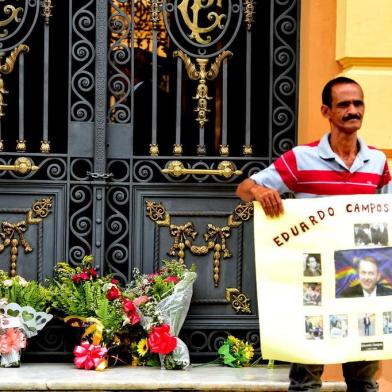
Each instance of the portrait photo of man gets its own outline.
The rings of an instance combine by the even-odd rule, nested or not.
[[[320,254],[308,253],[304,255],[304,276],[321,276],[321,259]]]
[[[351,279],[342,279],[345,284],[344,286],[339,282],[338,278],[342,273],[338,271],[336,273],[337,278],[336,281],[337,286],[336,297],[341,298],[369,297],[384,296],[392,295],[392,288],[386,276],[383,276],[381,269],[381,264],[375,255],[368,255],[372,253],[369,252],[353,259],[352,268]]]

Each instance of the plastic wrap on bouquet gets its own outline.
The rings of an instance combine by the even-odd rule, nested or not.
[[[161,314],[164,323],[169,325],[171,334],[177,337],[177,345],[172,353],[165,355],[160,355],[161,366],[167,369],[183,369],[189,366],[190,362],[189,355],[189,351],[185,343],[180,340],[178,336],[188,312],[193,292],[193,285],[198,275],[194,272],[185,272],[182,280],[174,286],[173,293],[159,302],[156,307],[157,311]]]
[[[15,303],[6,304],[0,305],[2,312],[5,317],[18,317],[20,321],[22,328],[27,338],[30,338],[37,335],[39,331],[43,329],[46,324],[53,318],[53,315],[43,312],[38,312],[30,306],[25,306],[21,307],[19,304]]]
[[[21,353],[20,355],[20,350],[13,350],[12,352],[8,353],[1,354],[0,368],[1,367],[5,368],[14,367],[20,367],[20,359]]]
[[[38,312],[30,306],[26,306],[22,307],[16,303],[7,304],[3,303],[0,306],[1,313],[0,324],[0,353],[1,357],[0,362],[1,367],[20,367],[20,354],[22,349],[26,347],[26,339],[37,335],[40,330],[43,329],[47,322],[51,320],[53,316],[44,312]]]

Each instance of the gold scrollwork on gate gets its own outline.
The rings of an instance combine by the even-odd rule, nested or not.
[[[236,206],[236,207],[233,212],[229,217],[228,219],[228,223],[230,227],[237,227],[241,225],[243,221],[247,221],[253,217],[254,213],[254,209],[252,201],[247,203],[242,203]]]
[[[232,306],[237,313],[239,312],[244,313],[251,313],[250,300],[250,298],[244,294],[240,292],[237,288],[226,288],[226,300],[231,303]]]
[[[170,222],[170,216],[166,209],[161,203],[157,203],[149,201],[146,201],[146,206],[147,216],[152,220],[158,224],[160,226],[169,226]]]
[[[22,246],[25,253],[29,253],[33,251],[32,247],[24,237],[24,235],[27,231],[30,225],[40,223],[51,211],[53,203],[52,197],[45,198],[36,201],[26,214],[26,219],[16,223],[11,223],[7,221],[1,222],[0,230],[0,253],[2,253],[6,248],[10,246],[10,276],[15,276],[17,268],[18,247]]]
[[[3,96],[9,92],[5,88],[3,79],[1,74],[9,74],[13,71],[15,63],[17,58],[21,52],[28,52],[30,48],[26,45],[22,44],[17,47],[13,49],[9,56],[6,58],[4,64],[0,55],[0,117],[5,115],[5,112],[3,111],[3,107],[6,106]]]
[[[208,96],[208,87],[206,81],[208,80],[212,81],[218,76],[220,67],[224,60],[232,56],[232,52],[228,51],[224,51],[218,55],[208,71],[207,66],[210,60],[198,58],[196,60],[198,67],[194,64],[187,54],[177,49],[173,54],[174,57],[179,57],[183,62],[189,78],[193,80],[199,81],[198,85],[196,89],[196,95],[192,98],[198,101],[197,108],[194,110],[198,113],[196,119],[201,127],[204,127],[206,121],[208,121],[207,114],[210,110],[208,108],[208,100],[212,100],[212,97]]]
[[[253,214],[253,203],[240,203],[229,216],[227,226],[220,227],[210,223],[207,224],[207,229],[203,236],[205,244],[196,246],[193,242],[196,238],[198,234],[193,223],[188,221],[184,224],[176,225],[170,223],[170,215],[162,203],[146,201],[146,206],[147,216],[153,221],[160,226],[169,226],[170,235],[175,238],[167,254],[178,258],[179,263],[185,263],[185,252],[187,249],[195,256],[205,255],[213,250],[213,278],[215,287],[219,287],[220,273],[220,264],[222,259],[231,258],[232,254],[227,246],[227,240],[231,235],[231,230],[241,225],[242,222],[250,219]]]
[[[211,11],[207,13],[207,19],[212,22],[210,25],[201,27],[200,18],[200,12],[204,9],[209,9],[216,4],[220,8],[222,8],[222,0],[183,0],[178,6],[178,9],[181,13],[184,22],[191,32],[188,36],[192,39],[195,39],[200,44],[205,45],[211,43],[211,36],[208,35],[205,39],[201,36],[210,33],[218,28],[222,30],[224,26],[221,21],[227,17],[224,13],[219,14],[216,12]],[[192,12],[192,17],[188,14],[190,9]],[[190,1],[192,5],[189,7]]]
[[[4,27],[7,26],[14,21],[18,23],[21,21],[21,20],[18,14],[23,12],[23,8],[21,7],[16,7],[12,5],[8,4],[3,7],[3,10],[4,14],[10,14],[10,15],[7,19],[0,20],[0,27]],[[7,36],[9,32],[8,33],[8,29],[4,29],[2,33],[0,33],[0,38],[3,38]],[[0,0],[2,2],[6,0]]]

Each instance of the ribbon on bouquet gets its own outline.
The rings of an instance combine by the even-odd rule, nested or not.
[[[73,352],[74,356],[74,363],[77,368],[81,369],[102,371],[107,367],[108,363],[106,357],[107,352],[107,348],[99,345],[90,344],[88,341],[84,341],[78,346],[76,346]]]
[[[16,328],[8,328],[4,334],[0,335],[0,354],[7,354],[15,351],[17,352],[26,347],[26,338],[24,334],[20,329]]]

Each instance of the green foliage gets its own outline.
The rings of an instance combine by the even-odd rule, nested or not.
[[[167,295],[170,294],[175,285],[173,282],[169,282],[165,281],[165,278],[161,276],[156,276],[154,279],[154,283],[151,287],[149,294],[152,297],[158,302]]]
[[[236,368],[248,366],[254,355],[254,350],[252,346],[247,342],[241,340],[230,335],[219,349],[218,352],[223,363],[225,365]]]
[[[120,330],[124,321],[124,314],[121,299],[109,300],[107,296],[108,290],[113,286],[118,287],[110,281],[112,281],[111,274],[100,278],[92,265],[93,261],[92,256],[87,256],[82,260],[81,265],[75,268],[64,262],[58,263],[55,269],[55,275],[50,287],[52,294],[52,308],[63,316],[73,316],[77,318],[95,318],[103,325],[103,341],[107,343],[113,338],[114,334]]]
[[[24,306],[29,306],[33,308],[37,311],[46,311],[46,309],[51,300],[51,295],[49,290],[42,285],[35,281],[27,281],[20,276],[10,277],[5,272],[0,270],[0,299],[5,299],[9,303],[16,303],[23,307]]]

